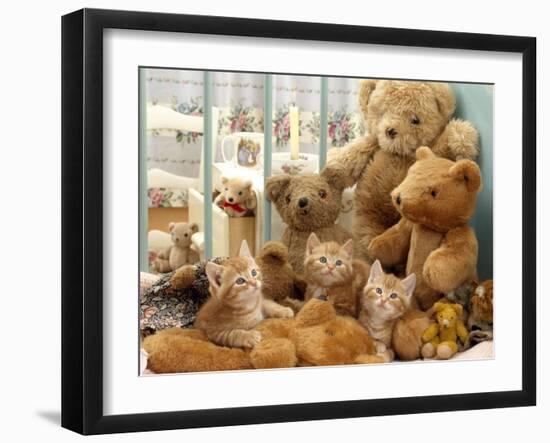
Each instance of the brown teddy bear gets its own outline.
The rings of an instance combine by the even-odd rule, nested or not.
[[[309,174],[301,176],[282,175],[270,177],[266,182],[266,198],[274,203],[282,219],[287,225],[281,240],[289,249],[289,261],[294,270],[299,274],[303,272],[303,268],[307,241],[313,231],[321,242],[333,241],[342,244],[352,236],[347,230],[336,223],[341,208],[342,192],[345,186],[343,180],[332,180],[324,174]]]
[[[318,299],[311,299],[293,319],[266,319],[255,328],[262,334],[262,340],[250,351],[239,348],[229,348],[216,345],[208,341],[203,332],[195,329],[172,328],[161,331],[144,339],[143,347],[148,354],[148,369],[155,373],[193,372],[261,368],[279,368],[299,366],[312,366],[375,363],[383,362],[383,358],[377,355],[373,341],[363,327],[354,318],[338,316],[331,303]]]
[[[417,278],[415,298],[423,310],[429,309],[441,296],[469,281],[477,279],[477,264],[478,244],[474,230],[467,224],[475,210],[477,195],[482,186],[480,169],[474,161],[467,160],[453,161],[438,157],[427,147],[421,147],[416,152],[417,161],[410,169],[404,181],[392,191],[391,196],[393,202],[402,217],[400,221],[382,234],[374,238],[368,248],[369,255],[378,259],[383,265],[388,267],[406,263],[406,274],[416,273]]]
[[[191,239],[192,235],[199,231],[197,223],[189,223],[183,222],[177,223],[171,222],[169,226],[172,244],[168,249],[158,254],[157,258],[153,263],[153,267],[156,271],[164,273],[175,270],[186,264],[193,264],[199,260],[199,254],[193,247]]]
[[[223,176],[221,180],[223,188],[222,192],[215,198],[214,203],[224,210],[230,217],[242,217],[246,215],[250,215],[252,211],[256,208],[257,204],[256,194],[253,190],[253,185],[251,179],[244,179],[238,176],[230,177],[231,178]]]
[[[360,85],[359,104],[369,135],[358,139],[346,147],[332,152],[324,172],[328,178],[339,182],[344,180],[347,187],[357,184],[355,192],[355,209],[353,219],[354,255],[371,263],[375,258],[368,255],[368,246],[371,240],[399,221],[400,216],[392,204],[389,193],[404,179],[409,167],[415,160],[415,150],[421,146],[429,146],[437,155],[451,160],[462,159],[475,159],[478,154],[478,133],[469,122],[451,119],[455,108],[455,99],[448,85],[443,83],[382,80],[363,80]]]

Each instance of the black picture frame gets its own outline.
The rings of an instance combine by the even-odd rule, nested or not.
[[[157,13],[83,9],[64,16],[62,20],[62,426],[83,434],[94,434],[325,419],[524,406],[536,405],[536,38],[525,37],[370,27]],[[522,130],[523,238],[522,349],[522,389],[514,391],[282,405],[106,416],[103,411],[103,346],[102,339],[103,191],[103,31],[109,28],[308,40],[506,52],[521,54],[523,67]]]

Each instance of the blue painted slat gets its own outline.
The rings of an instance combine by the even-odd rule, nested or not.
[[[204,175],[204,224],[205,246],[205,258],[208,259],[212,258],[212,247],[213,243],[212,232],[213,232],[212,225],[212,152],[212,74],[208,71],[204,71],[204,81],[203,116],[204,120],[203,135],[203,147],[204,151],[203,155]]]
[[[265,181],[270,177],[272,166],[272,114],[272,90],[273,92],[272,77],[271,73],[264,76],[264,190],[265,188]],[[268,242],[271,238],[271,203],[264,197],[264,241]]]
[[[328,77],[321,77],[320,92],[320,116],[319,159],[319,170],[323,169],[326,163],[327,151],[328,122]]]

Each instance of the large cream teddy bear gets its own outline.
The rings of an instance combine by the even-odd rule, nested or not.
[[[410,166],[415,160],[415,150],[421,146],[429,146],[436,155],[450,159],[475,159],[478,154],[478,133],[470,123],[452,118],[455,108],[455,100],[450,87],[446,83],[382,80],[363,80],[360,85],[359,104],[367,130],[367,135],[356,140],[346,147],[331,151],[327,165],[323,172],[328,179],[338,182],[344,181],[347,187],[356,184],[354,214],[352,232],[354,240],[354,256],[371,262],[375,259],[368,254],[368,246],[372,239],[399,221],[400,215],[393,205],[390,196],[391,191],[402,182]]]

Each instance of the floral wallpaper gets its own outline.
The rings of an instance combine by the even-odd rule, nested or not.
[[[306,153],[317,153],[320,127],[320,77],[276,75],[273,79],[273,151],[289,151],[289,106],[296,105],[300,110],[300,151]],[[263,76],[259,74],[213,72],[213,104],[221,110],[218,125],[218,141],[216,161],[221,161],[219,146],[223,137],[234,132],[263,132]],[[148,69],[146,75],[147,100],[151,103],[162,104],[184,114],[203,115],[203,75],[201,71]],[[183,176],[198,177],[202,134],[165,130],[149,132],[148,137],[148,168],[156,167]],[[365,131],[356,105],[358,84],[357,79],[341,78],[329,78],[328,142],[331,147],[342,147]]]

